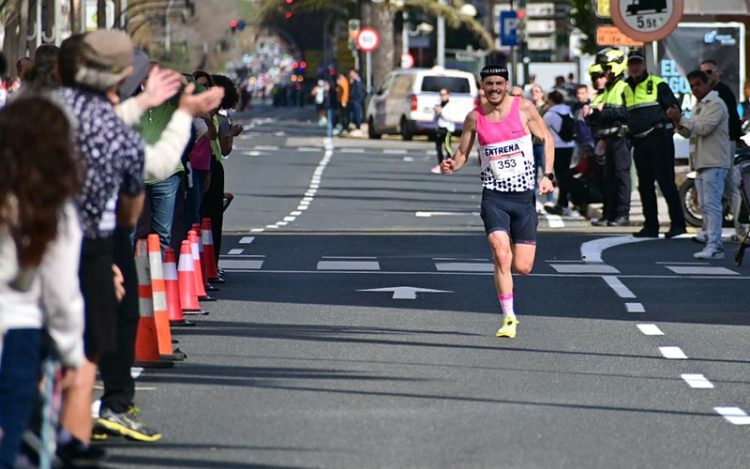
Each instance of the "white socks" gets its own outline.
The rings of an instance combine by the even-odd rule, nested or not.
[[[505,318],[510,318],[514,319],[516,318],[513,307],[513,292],[506,294],[499,294],[498,299],[500,303],[504,319]]]

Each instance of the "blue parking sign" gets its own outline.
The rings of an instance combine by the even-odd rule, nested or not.
[[[500,43],[504,46],[515,46],[519,45],[517,34],[517,11],[501,11],[499,17]]]

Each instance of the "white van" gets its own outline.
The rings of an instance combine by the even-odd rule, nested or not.
[[[386,77],[383,83],[369,101],[365,117],[368,125],[368,136],[376,140],[386,133],[400,134],[404,140],[411,140],[414,134],[433,135],[436,127],[435,121],[434,107],[440,103],[439,92],[444,87],[450,92],[449,104],[442,115],[456,124],[456,130],[460,132],[466,115],[478,104],[478,91],[476,79],[470,72],[436,67],[430,69],[419,68],[395,70]]]

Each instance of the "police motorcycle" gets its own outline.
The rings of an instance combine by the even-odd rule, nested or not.
[[[695,183],[697,172],[693,170],[688,173],[685,180],[679,187],[679,194],[686,222],[692,226],[697,227],[702,227],[702,214],[698,202],[697,189]],[[734,157],[734,161],[740,170],[741,178],[744,182],[745,176],[744,171],[750,172],[750,148],[738,148]],[[723,226],[730,227],[733,225],[733,220],[727,197],[723,195],[722,202]],[[740,215],[740,219],[745,219],[749,210],[748,205],[748,201],[745,197],[744,190],[743,193],[743,205]],[[750,121],[745,121],[742,126],[743,135],[750,131]],[[750,181],[748,181],[748,189],[750,189]]]

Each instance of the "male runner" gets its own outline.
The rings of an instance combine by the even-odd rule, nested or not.
[[[513,283],[511,266],[521,275],[529,274],[533,266],[536,247],[535,173],[531,134],[544,141],[545,161],[544,176],[539,185],[539,194],[547,194],[553,190],[554,141],[550,132],[533,104],[525,99],[508,95],[508,70],[498,65],[487,65],[480,71],[481,83],[487,102],[471,111],[466,117],[459,146],[453,158],[444,160],[441,164],[442,174],[450,174],[463,167],[471,150],[476,135],[478,136],[483,192],[481,206],[481,215],[492,253],[495,266],[494,280],[503,315],[503,324],[495,336],[515,338],[518,321],[513,311]]]

